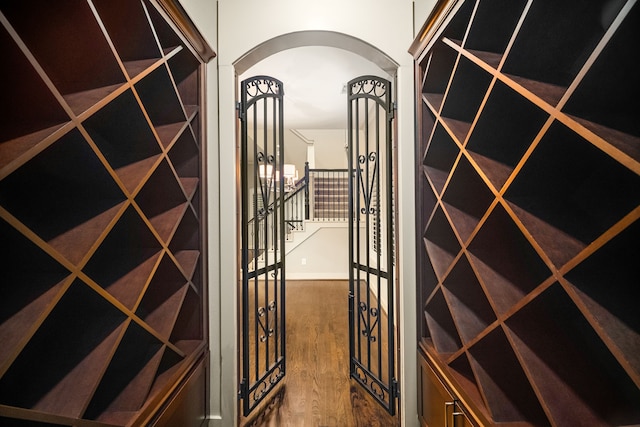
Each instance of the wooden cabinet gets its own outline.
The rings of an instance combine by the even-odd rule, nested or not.
[[[179,390],[171,396],[169,401],[157,414],[152,423],[153,427],[198,427],[207,426],[206,422],[208,403],[208,395],[205,391],[209,389],[209,374],[207,354],[205,354],[201,361],[197,363],[192,372],[190,372],[185,380],[181,382]]]
[[[2,64],[3,95],[0,104],[0,258],[2,265],[0,296],[0,425],[24,426],[63,425],[101,426],[142,425],[160,409],[208,349],[206,325],[205,227],[203,165],[203,76],[205,63],[214,55],[203,41],[196,52],[190,42],[195,30],[188,34],[175,30],[190,22],[178,6],[154,1],[102,0],[56,2],[31,0],[20,2],[3,2],[0,8],[0,46],[5,58]]]
[[[419,419],[422,424],[431,427],[469,427],[473,426],[468,416],[465,411],[466,410],[459,398],[451,393],[434,372],[432,368],[423,357],[419,357],[418,376],[418,383],[419,397],[418,401],[419,415]]]
[[[640,82],[634,72],[639,50],[640,6],[634,1],[467,0],[438,2],[436,10],[412,46],[417,90],[416,181],[418,287],[419,347],[429,364],[446,379],[454,394],[462,396],[469,409],[487,424],[549,425],[560,426],[632,425],[640,423],[640,319],[637,314],[640,297],[640,120]]]

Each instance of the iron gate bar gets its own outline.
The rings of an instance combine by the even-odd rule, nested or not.
[[[389,280],[390,276],[386,271],[381,271],[375,268],[368,266],[364,266],[354,262],[353,264],[352,262],[352,268],[354,269],[358,269],[377,276],[381,277],[381,278]]]
[[[242,246],[241,251],[242,273],[242,378],[239,388],[239,397],[243,402],[243,415],[247,415],[260,404],[282,379],[286,371],[285,322],[285,260],[283,255],[285,232],[284,204],[277,199],[284,196],[284,182],[274,177],[283,177],[284,142],[283,117],[283,85],[279,80],[266,76],[255,76],[241,82],[241,101],[239,107],[239,117],[241,121],[241,190]],[[251,129],[253,158],[253,171],[249,171],[249,130],[247,121],[249,109],[252,123]],[[249,218],[249,197],[250,175],[253,183],[252,202],[253,218]],[[261,344],[264,344],[264,360],[261,360]],[[249,225],[255,230],[250,240]],[[261,149],[257,143],[260,139],[264,142]],[[254,248],[249,256],[251,239]],[[256,351],[252,359],[251,344]],[[250,303],[251,290],[254,300]],[[263,259],[264,267],[258,267]],[[262,116],[258,109],[262,106]],[[269,292],[273,286],[273,295]],[[260,119],[262,128],[258,127]],[[253,317],[253,325],[249,324]]]
[[[394,275],[393,254],[392,190],[393,186],[393,150],[391,138],[393,113],[390,82],[376,76],[363,76],[352,80],[348,83],[349,171],[349,216],[351,223],[349,230],[349,283],[350,375],[366,389],[391,415],[395,414],[398,395],[395,373]],[[383,326],[381,298],[385,289],[387,300],[387,323]],[[382,211],[385,215],[386,245],[382,245]],[[362,140],[358,126],[364,122]],[[364,233],[359,227],[364,217]],[[383,366],[383,356],[387,357],[387,367]],[[375,109],[370,117],[370,103]],[[383,189],[386,197],[380,197]],[[372,119],[375,126],[371,132]],[[372,251],[376,255],[372,262]],[[387,369],[385,382],[384,368]],[[385,343],[387,351],[383,354]],[[383,118],[380,109],[385,113]],[[361,252],[361,241],[364,247]],[[386,257],[383,261],[383,250]]]
[[[282,265],[281,261],[273,264],[253,271],[248,273],[248,278],[251,279],[255,278],[259,276],[267,273],[271,271],[278,270],[282,269]]]

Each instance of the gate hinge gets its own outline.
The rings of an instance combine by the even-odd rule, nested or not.
[[[236,105],[237,114],[239,119],[243,120],[244,118],[244,117],[241,106],[241,102],[237,102]]]
[[[395,117],[395,113],[397,110],[397,104],[396,102],[392,102],[389,114],[389,119],[394,119]]]
[[[394,398],[399,398],[400,396],[399,386],[398,382],[394,379],[393,378],[391,385],[391,393]]]
[[[238,396],[238,400],[242,400],[243,399],[245,395],[246,381],[244,378],[240,383],[239,386]]]

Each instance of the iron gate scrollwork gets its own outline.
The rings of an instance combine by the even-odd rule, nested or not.
[[[374,76],[363,76],[348,82],[348,117],[349,185],[349,215],[351,219],[349,230],[349,283],[350,375],[360,384],[391,414],[395,415],[398,390],[395,362],[396,345],[395,340],[394,261],[393,214],[393,162],[392,131],[393,107],[390,81]]]
[[[242,227],[241,256],[242,271],[241,308],[242,327],[241,364],[242,376],[239,393],[245,417],[258,406],[284,377],[286,371],[285,348],[285,261],[284,257],[285,241],[284,189],[283,172],[284,155],[283,106],[283,85],[279,80],[266,76],[255,76],[241,82],[241,101],[239,105],[239,116],[241,124],[241,194]]]

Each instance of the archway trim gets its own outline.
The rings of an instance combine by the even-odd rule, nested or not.
[[[394,76],[399,66],[393,59],[376,47],[358,38],[343,33],[323,30],[303,31],[293,32],[277,36],[256,46],[243,55],[233,63],[237,76],[241,74],[260,61],[278,52],[297,47],[316,46],[323,46],[343,49],[359,55],[373,62],[390,75]]]

